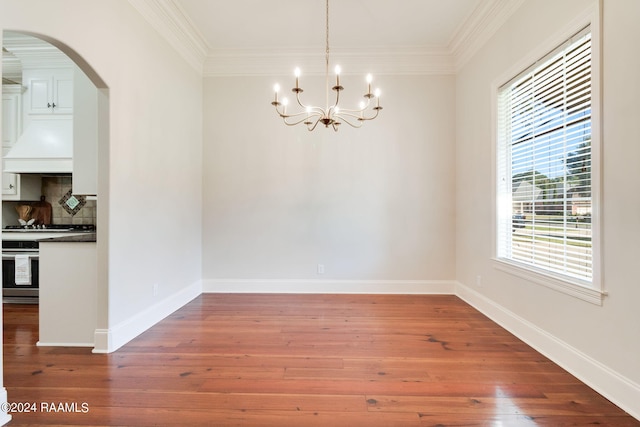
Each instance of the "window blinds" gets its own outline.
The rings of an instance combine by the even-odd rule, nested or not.
[[[497,241],[498,257],[587,281],[592,280],[591,185],[591,32],[586,28],[501,88],[498,95],[498,189],[498,220]]]

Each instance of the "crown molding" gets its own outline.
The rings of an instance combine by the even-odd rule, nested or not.
[[[344,75],[370,73],[381,75],[397,74],[402,75],[437,74],[454,74],[454,64],[450,55],[445,50],[407,48],[385,49],[335,49],[331,51],[331,63],[340,63]],[[287,49],[255,50],[247,49],[245,50],[222,50],[212,51],[205,61],[203,75],[207,77],[237,75],[251,76],[264,75],[289,75],[295,67],[300,67],[306,75],[325,75],[325,52],[309,53],[309,49]]]
[[[454,59],[455,67],[455,72],[459,71],[498,30],[526,0],[482,0],[474,11],[457,31],[449,44],[449,50]]]
[[[203,65],[210,47],[200,32],[180,6],[173,0],[129,0],[129,2],[170,45],[197,71],[201,74],[203,70]]]
[[[324,74],[324,52],[310,54],[307,49],[245,49],[219,50],[211,49],[200,32],[175,0],[129,0],[130,4],[179,52],[188,63],[204,76],[230,76],[281,75],[290,73],[292,68],[297,65],[305,67],[305,74]],[[410,75],[456,74],[526,0],[481,0],[476,8],[457,30],[447,46],[438,48],[421,46],[399,48],[365,49],[353,48],[332,51],[332,59],[340,61],[345,73],[374,72],[379,75],[388,74]]]

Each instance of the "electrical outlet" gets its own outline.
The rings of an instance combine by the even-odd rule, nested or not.
[[[317,267],[317,273],[320,274],[324,274],[325,272],[325,268],[324,264],[318,264]]]
[[[476,278],[476,284],[478,287],[482,286],[482,277],[481,275],[477,275]]]
[[[158,296],[159,290],[159,285],[158,283],[154,283],[152,287],[152,292],[154,297],[157,296]]]

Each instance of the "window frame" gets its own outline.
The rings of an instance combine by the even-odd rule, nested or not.
[[[492,138],[492,243],[493,265],[498,270],[600,306],[606,293],[604,286],[602,264],[602,166],[601,146],[602,140],[601,119],[602,115],[601,78],[601,2],[596,2],[565,27],[551,36],[530,52],[493,82],[491,86]],[[498,114],[500,89],[540,60],[544,58],[586,27],[590,27],[592,48],[591,87],[591,186],[592,212],[591,216],[592,238],[592,280],[588,281],[564,275],[498,256],[499,213],[498,208],[499,197],[498,166]]]

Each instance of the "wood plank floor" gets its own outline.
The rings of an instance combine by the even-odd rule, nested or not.
[[[421,426],[581,426],[585,425],[640,426],[639,422],[455,296],[290,295],[204,294],[116,352],[108,355],[91,354],[89,349],[35,347],[38,335],[37,306],[4,305],[4,381],[11,403],[34,403],[37,413],[14,412],[10,425],[207,426]]]

